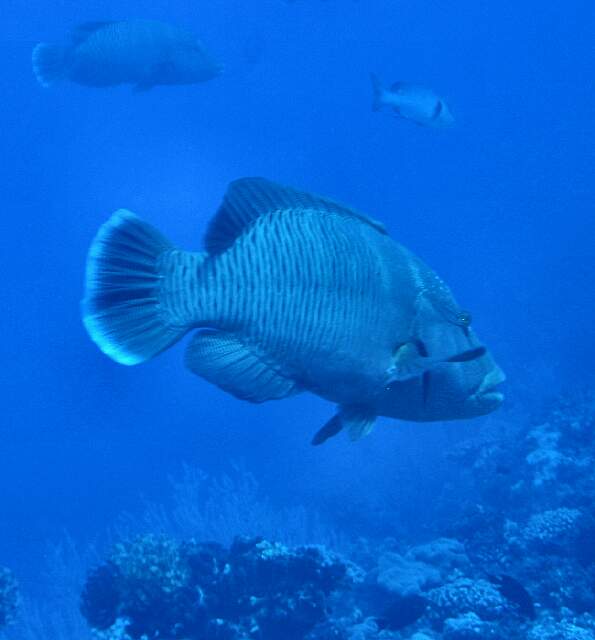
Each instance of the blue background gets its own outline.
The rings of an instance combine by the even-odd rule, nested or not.
[[[595,5],[590,1],[548,2],[295,0],[219,1],[208,3],[146,1],[16,2],[3,5],[0,84],[0,139],[1,283],[0,560],[25,576],[35,574],[47,543],[67,531],[84,541],[109,527],[121,511],[137,509],[142,496],[159,501],[168,491],[167,478],[186,462],[217,475],[240,459],[276,504],[304,504],[349,534],[387,532],[402,522],[421,529],[436,491],[457,473],[441,455],[445,447],[489,421],[529,411],[543,396],[591,380],[595,355],[593,332],[595,305],[594,209],[595,195]],[[472,311],[476,329],[508,375],[506,407],[493,417],[451,424],[410,424],[381,420],[371,437],[354,445],[340,437],[318,449],[308,441],[335,409],[309,394],[256,407],[236,400],[183,369],[183,344],[140,367],[120,367],[101,354],[85,333],[79,314],[86,250],[99,225],[119,206],[135,211],[184,248],[196,249],[230,179],[256,174],[334,197],[384,221],[395,238],[419,254],[451,285],[460,303]],[[158,88],[139,94],[126,87],[98,91],[68,84],[45,90],[37,84],[31,70],[31,50],[38,41],[65,41],[69,29],[81,21],[135,17],[162,19],[190,27],[226,66],[226,74],[200,86]],[[457,122],[452,130],[431,130],[371,110],[370,70],[388,82],[407,79],[431,86],[448,100]]]

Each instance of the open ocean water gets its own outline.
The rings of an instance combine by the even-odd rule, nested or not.
[[[9,640],[594,640],[595,633],[595,4],[590,0],[549,1],[221,0],[210,2],[111,0],[4,2],[0,40],[1,361],[0,495],[0,632]],[[439,275],[454,293],[457,339],[449,337],[454,323],[415,311],[426,290],[390,288],[389,269],[365,261],[390,238],[405,246]],[[506,373],[503,405],[481,416],[463,415],[452,394],[435,400],[451,372],[462,372],[468,394],[479,389],[488,356]],[[382,391],[404,389],[399,411],[422,421],[385,417],[359,385],[386,325],[400,324]],[[232,342],[196,343],[193,362],[185,354],[189,326],[216,327],[214,307],[194,323],[212,301],[241,309],[225,329]],[[231,181],[256,175],[274,182],[247,182],[224,223],[211,224]],[[335,402],[348,407],[331,426],[362,436],[379,414],[371,433],[353,442],[344,432],[315,447],[310,440],[336,413]],[[205,269],[235,241],[240,258],[230,259],[230,282]],[[162,256],[161,237],[196,255],[175,267]],[[294,336],[301,368],[284,342],[259,342],[255,317],[272,336]],[[345,203],[339,214],[324,199],[313,206],[275,183]],[[310,298],[284,289],[284,278],[308,279]],[[133,211],[144,223],[116,217],[98,231],[118,208]],[[354,209],[383,223],[389,236],[350,213]],[[237,358],[241,369],[221,369],[221,358]],[[393,298],[372,296],[382,279]],[[477,344],[465,333],[471,316]]]

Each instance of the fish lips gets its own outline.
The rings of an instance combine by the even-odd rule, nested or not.
[[[497,387],[506,380],[506,376],[500,367],[495,365],[484,377],[476,390],[465,400],[465,408],[475,411],[480,411],[483,413],[488,413],[498,408],[504,400],[504,394]]]

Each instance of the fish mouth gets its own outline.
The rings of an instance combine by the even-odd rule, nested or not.
[[[506,376],[500,367],[496,366],[488,373],[484,377],[476,391],[469,397],[468,402],[475,404],[479,403],[484,404],[489,404],[495,408],[503,402],[505,395],[496,388],[506,380]]]

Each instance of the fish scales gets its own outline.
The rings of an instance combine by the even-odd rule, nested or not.
[[[122,81],[133,79],[139,68],[149,68],[161,59],[160,54],[164,48],[164,32],[158,41],[144,22],[130,24],[122,23],[110,24],[95,32],[77,46],[75,60],[72,71],[73,78],[80,82],[85,82],[86,76],[86,69],[91,68],[95,70],[94,82],[98,84],[109,84],[115,80]],[[110,60],[110,66],[101,71],[101,66],[96,61]]]
[[[117,211],[99,231],[89,251],[83,318],[91,337],[107,355],[124,364],[137,364],[168,348],[190,330],[197,329],[187,347],[185,361],[190,370],[243,400],[261,402],[308,390],[339,404],[339,412],[318,431],[312,444],[320,444],[344,429],[353,440],[370,433],[377,415],[420,421],[459,419],[489,413],[500,405],[504,396],[495,388],[506,378],[470,327],[470,314],[460,309],[447,285],[420,259],[390,238],[381,224],[334,202],[254,177],[233,182],[206,234],[203,254],[176,250],[160,233],[126,210]]]
[[[203,260],[203,254],[173,250],[164,254],[158,270],[166,274],[162,279],[167,286],[163,287],[164,293],[161,298],[163,307],[170,316],[170,322],[179,326],[185,326],[190,318],[196,313],[196,301],[200,295],[198,289],[199,283],[197,275],[199,267]]]
[[[256,333],[270,342],[273,348],[279,347],[274,341],[279,334],[278,328],[283,324],[281,318],[289,316],[300,320],[295,325],[301,329],[297,334],[302,340],[312,340],[321,330],[316,321],[323,317],[322,307],[325,298],[317,294],[322,284],[319,274],[327,265],[317,264],[315,259],[320,240],[309,233],[310,229],[302,224],[293,225],[293,242],[286,229],[276,229],[279,223],[263,224],[267,232],[255,240],[250,236],[238,239],[237,244],[222,256],[215,256],[208,266],[204,275],[209,281],[209,286],[203,288],[216,294],[192,309],[191,316],[209,318],[203,324],[222,326],[229,330],[237,330],[239,326],[245,326],[247,335]],[[337,279],[349,282],[349,272],[334,272],[330,269],[332,283],[327,283],[326,289],[332,292]],[[342,243],[337,248],[336,253],[348,256],[349,245]],[[330,297],[333,308],[328,313],[337,311],[338,302]],[[348,331],[354,328],[346,322],[351,318],[347,315],[343,320]],[[350,261],[342,260],[339,265],[349,268]],[[186,286],[198,291],[198,285],[194,282]],[[174,288],[181,292],[184,284]],[[337,265],[336,260],[332,260],[333,267]],[[328,338],[322,335],[322,339],[328,342]],[[359,286],[363,289],[363,279]],[[348,296],[354,293],[347,291]]]
[[[336,350],[350,352],[355,350],[381,321],[381,298],[388,298],[384,283],[380,282],[380,287],[371,286],[378,271],[378,258],[363,241],[358,229],[363,223],[330,216],[321,216],[315,211],[286,212],[278,215],[265,216],[242,236],[223,254],[213,257],[208,272],[209,286],[196,288],[209,293],[198,304],[190,323],[215,327],[232,332],[239,332],[282,360],[292,355],[291,361],[312,364],[316,358]]]
[[[220,74],[223,67],[215,61],[197,38],[184,29],[167,23],[150,20],[131,20],[115,22],[90,22],[81,24],[73,30],[69,42],[62,44],[39,43],[33,50],[32,59],[34,73],[42,86],[48,87],[64,79],[89,87],[105,87],[128,83],[134,85],[139,90],[146,90],[158,85],[193,84],[206,81]]]

